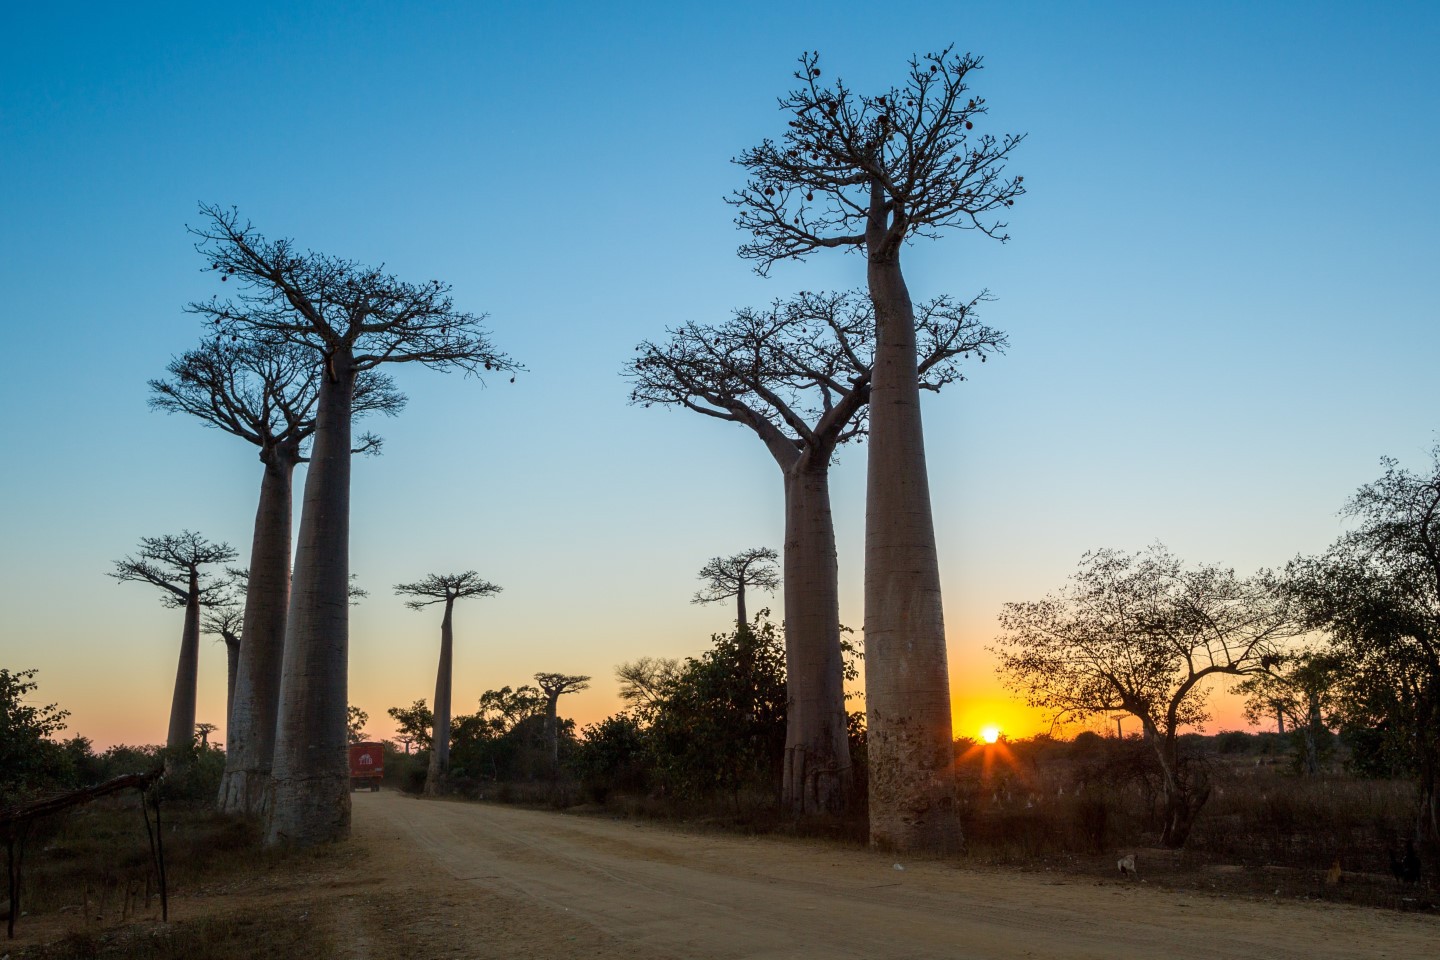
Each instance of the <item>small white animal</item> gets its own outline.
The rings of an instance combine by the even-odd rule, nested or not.
[[[1119,871],[1122,876],[1126,876],[1139,877],[1136,868],[1135,857],[1132,853],[1118,860],[1117,865]]]

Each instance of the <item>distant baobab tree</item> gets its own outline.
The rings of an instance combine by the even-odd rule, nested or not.
[[[215,724],[206,722],[196,723],[195,733],[200,739],[199,748],[203,750],[208,748],[208,735],[219,728]]]
[[[220,334],[170,362],[167,379],[150,381],[152,407],[171,413],[185,413],[258,447],[263,473],[253,532],[249,574],[245,581],[243,635],[247,641],[239,651],[232,680],[231,717],[226,726],[226,765],[217,802],[221,811],[242,814],[261,813],[268,791],[273,757],[291,573],[292,525],[292,481],[295,465],[306,462],[309,442],[314,432],[321,363],[312,350],[294,343],[225,341]],[[374,412],[394,416],[406,402],[388,377],[370,370],[357,377],[353,409],[356,416]],[[378,453],[381,439],[368,433],[360,438],[358,451]]]
[[[184,622],[167,738],[167,748],[176,758],[193,745],[198,675],[198,656],[202,609],[222,600],[226,584],[213,580],[201,567],[233,560],[237,554],[227,543],[210,543],[198,533],[183,531],[179,534],[142,539],[135,555],[115,562],[115,569],[110,575],[119,581],[148,583],[163,589],[162,602],[165,606],[185,609]]]
[[[244,611],[243,603],[232,595],[224,601],[206,610],[202,618],[202,632],[217,636],[225,645],[227,656],[227,684],[226,719],[227,739],[233,722],[235,686],[242,643]]]
[[[692,597],[692,603],[699,604],[715,603],[734,598],[737,606],[736,623],[738,629],[747,629],[749,622],[746,609],[746,587],[771,592],[780,585],[780,577],[775,565],[778,556],[772,548],[752,548],[728,557],[714,557],[700,570],[699,577],[706,585]]]
[[[478,316],[456,309],[448,286],[437,280],[414,284],[352,261],[297,249],[290,240],[267,240],[233,210],[202,205],[197,248],[223,280],[236,279],[234,299],[193,303],[190,309],[240,341],[284,341],[310,348],[322,369],[289,606],[272,778],[274,794],[267,812],[266,843],[307,845],[346,838],[351,824],[345,717],[348,675],[349,506],[354,403],[359,375],[383,364],[404,363],[476,373],[516,370],[516,364],[494,348]]]
[[[405,603],[410,609],[419,611],[430,605],[444,603],[441,625],[441,639],[432,723],[434,730],[443,735],[434,736],[424,792],[431,795],[441,792],[449,769],[453,664],[453,606],[460,599],[492,596],[501,592],[502,588],[483,579],[473,570],[462,573],[443,575],[431,574],[423,580],[394,586],[397,594],[415,598]]]
[[[558,771],[559,760],[558,755],[559,727],[558,720],[558,699],[566,693],[577,692],[588,688],[589,676],[569,675],[542,672],[535,674],[534,678],[545,696],[545,729],[552,773]]]
[[[782,798],[795,813],[838,812],[847,802],[851,779],[844,694],[837,561],[828,472],[840,445],[865,436],[874,355],[873,312],[867,297],[852,293],[804,293],[763,310],[741,309],[729,321],[714,327],[691,323],[673,330],[662,346],[644,342],[628,370],[634,403],[680,406],[717,419],[743,424],[757,434],[780,468],[785,490],[784,594],[787,673],[787,746]],[[935,391],[963,377],[958,364],[972,354],[979,360],[1005,346],[1004,335],[975,321],[974,311],[984,294],[964,304],[941,298],[922,305],[915,313],[921,359],[916,372],[920,386]]]
[[[998,218],[1024,193],[1023,177],[1004,178],[1004,165],[1023,137],[974,130],[987,116],[985,100],[971,95],[968,77],[982,66],[980,58],[946,50],[911,59],[903,84],[872,95],[856,93],[842,81],[822,82],[818,53],[804,53],[794,76],[798,84],[778,103],[789,124],[779,141],[765,140],[736,158],[749,180],[730,197],[737,225],[753,237],[738,250],[763,276],[780,260],[800,260],[821,249],[862,251],[875,324],[874,374],[871,380],[865,551],[865,643],[871,844],[896,849],[954,849],[961,843],[954,782],[950,695],[939,574],[924,448],[917,355],[917,317],[901,267],[901,253],[911,239],[936,237],[947,228],[971,229],[1003,241],[1006,224]]]

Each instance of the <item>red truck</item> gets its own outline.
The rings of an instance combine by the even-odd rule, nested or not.
[[[363,742],[349,745],[350,784],[352,791],[366,786],[373,791],[379,791],[383,776],[383,749],[381,743]]]

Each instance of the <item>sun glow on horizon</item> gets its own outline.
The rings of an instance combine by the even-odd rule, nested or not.
[[[991,724],[983,727],[980,732],[981,739],[987,744],[994,744],[999,740],[1002,730],[996,725]]]

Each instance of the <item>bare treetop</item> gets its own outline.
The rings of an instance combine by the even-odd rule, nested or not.
[[[795,77],[800,85],[778,101],[780,109],[791,116],[779,143],[768,139],[735,159],[751,177],[728,201],[737,208],[736,224],[755,238],[740,248],[741,256],[756,260],[761,274],[779,259],[800,258],[819,248],[863,246],[870,232],[872,255],[877,248],[893,250],[912,235],[933,236],[946,227],[974,229],[1004,241],[1006,224],[1000,217],[1024,191],[1023,177],[1003,178],[1005,160],[1024,135],[976,132],[987,112],[985,99],[971,95],[967,77],[982,66],[981,58],[947,49],[911,59],[905,84],[871,95],[856,93],[841,80],[825,85],[816,52],[801,55]]]
[[[748,586],[769,591],[779,586],[780,577],[775,565],[779,555],[771,548],[752,548],[732,556],[712,558],[700,571],[699,576],[707,584],[692,598],[692,603],[701,604],[724,601],[742,594]]]
[[[226,602],[210,607],[202,617],[201,626],[203,632],[217,636],[227,644],[237,644],[241,641],[244,613],[243,605],[232,602],[228,597]]]
[[[462,573],[442,575],[432,574],[423,580],[405,584],[397,584],[394,589],[398,595],[416,597],[405,604],[411,609],[418,610],[435,603],[448,602],[463,598],[491,596],[502,592],[501,587],[480,578],[474,570]]]
[[[534,675],[535,680],[545,694],[552,702],[561,695],[586,689],[591,678],[587,676],[542,672]]]
[[[494,348],[479,316],[455,309],[450,286],[436,279],[418,284],[402,281],[378,267],[367,267],[349,260],[297,249],[289,239],[267,240],[232,209],[202,204],[203,225],[189,229],[199,239],[196,248],[224,280],[237,279],[235,299],[192,303],[188,309],[213,324],[218,333],[250,339],[278,339],[310,347],[328,357],[341,349],[353,354],[355,370],[366,370],[383,363],[414,362],[438,369],[457,367],[471,373],[520,370],[512,360]]]
[[[184,412],[262,448],[292,444],[297,449],[315,430],[314,411],[318,396],[320,362],[314,351],[292,343],[230,340],[218,336],[172,360],[167,369],[171,379],[150,381],[152,407],[168,412]],[[392,417],[402,409],[407,399],[395,388],[391,377],[372,370],[357,376],[353,407],[355,416],[375,411]],[[362,437],[361,450],[377,452],[380,438],[368,434]]]
[[[834,446],[864,435],[867,428],[866,408],[874,363],[875,328],[872,301],[860,292],[806,293],[759,310],[742,307],[730,320],[713,327],[692,322],[669,331],[671,338],[661,345],[645,341],[625,372],[632,384],[631,403],[681,406],[718,419],[742,423],[757,431],[773,448],[801,447],[825,441]],[[915,307],[920,387],[934,391],[965,378],[959,365],[973,354],[980,361],[1008,345],[1004,334],[977,322],[975,309],[990,298],[984,293],[965,303],[943,296]]]
[[[226,562],[235,558],[237,553],[226,543],[210,543],[197,533],[183,530],[181,534],[141,539],[136,555],[116,562],[114,571],[108,575],[120,581],[147,582],[164,589],[163,603],[168,606],[184,607],[189,599],[191,578],[198,580],[198,601],[203,605],[213,605],[224,600],[229,587],[227,581],[215,582],[198,570],[203,565]]]

